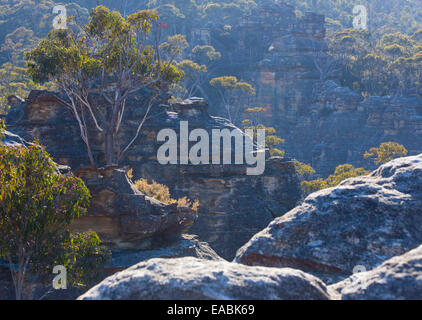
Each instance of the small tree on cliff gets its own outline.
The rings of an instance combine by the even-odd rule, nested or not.
[[[181,73],[172,63],[171,56],[165,61],[160,57],[159,46],[160,26],[158,14],[154,11],[143,10],[132,14],[125,19],[116,11],[111,11],[102,5],[92,10],[88,24],[82,27],[78,34],[70,29],[62,30],[52,30],[46,39],[42,40],[36,48],[26,53],[29,74],[35,82],[41,83],[50,80],[56,81],[61,91],[66,94],[68,101],[62,101],[72,112],[79,125],[82,139],[86,145],[91,165],[95,165],[88,133],[91,125],[101,134],[104,142],[104,151],[107,165],[117,165],[137,138],[154,101],[162,90],[167,88],[169,84],[180,79]],[[143,118],[139,119],[136,133],[131,140],[120,143],[117,136],[122,128],[127,99],[147,89],[150,93],[145,103],[147,110]]]
[[[350,164],[344,164],[336,167],[335,172],[326,179],[325,180],[321,178],[315,180],[307,181],[302,181],[301,184],[302,190],[305,197],[310,194],[319,190],[334,187],[338,185],[343,181],[350,178],[367,175],[371,173],[363,168],[356,168]]]
[[[263,114],[266,110],[266,108],[258,107],[253,107],[251,108],[247,108],[244,113],[252,116],[252,120],[246,119],[242,121],[242,125],[244,130],[248,130],[247,129],[255,131],[261,129],[265,130],[266,135],[265,138],[265,147],[268,148],[269,152],[271,156],[278,156],[283,158],[285,155],[285,151],[277,148],[279,146],[285,143],[285,140],[281,138],[276,135],[277,133],[275,128],[271,127],[267,127],[260,123],[259,119],[259,115]]]
[[[252,85],[246,82],[239,82],[235,76],[224,76],[220,77],[217,77],[210,80],[210,85],[215,88],[219,95],[221,99],[223,105],[226,110],[228,118],[233,123],[236,125],[243,108],[248,105],[249,98],[255,95],[255,91]]]
[[[65,176],[58,173],[55,165],[44,149],[37,145],[6,147],[1,141],[4,124],[0,122],[0,258],[4,258],[9,263],[17,299],[28,298],[30,293],[26,292],[29,275],[36,274],[41,279],[52,275],[52,270],[55,265],[62,265],[67,268],[69,285],[78,285],[87,282],[98,274],[101,263],[106,261],[107,252],[97,246],[100,242],[96,233],[78,234],[71,234],[68,227],[72,220],[85,213],[89,203],[89,192],[81,179],[71,176]]]
[[[364,159],[372,158],[375,164],[384,164],[396,158],[402,157],[407,155],[408,153],[407,149],[402,145],[395,142],[385,142],[380,144],[379,148],[372,148],[364,154]]]

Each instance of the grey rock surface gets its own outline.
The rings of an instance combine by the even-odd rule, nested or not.
[[[369,175],[346,180],[337,187],[319,191],[308,196],[303,203],[283,216],[276,219],[265,229],[256,235],[236,253],[235,262],[251,265],[260,265],[274,267],[291,267],[300,269],[318,276],[327,283],[337,282],[352,274],[353,269],[357,266],[364,266],[368,271],[390,258],[404,253],[422,244],[422,155],[397,159],[384,165]]]
[[[381,265],[370,271],[358,273],[329,287],[340,293],[341,299],[346,300],[422,300],[422,246],[420,246],[400,256],[394,257],[386,261]]]
[[[184,234],[176,241],[168,245],[163,245],[157,249],[137,251],[123,251],[113,252],[112,258],[111,262],[107,264],[106,268],[127,268],[137,263],[154,258],[171,258],[190,257],[194,257],[199,259],[220,261],[224,261],[207,243],[199,240],[197,236],[188,234]]]
[[[198,299],[203,300],[223,299],[227,300],[246,299],[311,299],[326,300],[332,297],[323,282],[318,279],[299,270],[257,267],[253,267],[222,261],[210,261],[193,258],[179,258],[175,259],[152,259],[138,264],[128,269],[109,277],[77,299],[84,300],[165,300],[169,299],[182,300]]]

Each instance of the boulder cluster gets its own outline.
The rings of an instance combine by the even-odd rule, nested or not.
[[[422,159],[422,155],[397,159],[389,162],[367,176],[348,179],[335,188],[320,191],[311,195],[299,206],[273,221],[240,249],[232,262],[201,257],[161,258],[148,259],[108,278],[84,294],[79,299],[313,299],[321,300],[326,299],[422,299]]]

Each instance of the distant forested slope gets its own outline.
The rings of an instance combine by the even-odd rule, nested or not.
[[[296,8],[296,14],[300,16],[307,11],[313,11],[325,15],[328,31],[327,39],[332,50],[332,56],[341,56],[343,69],[343,84],[366,95],[389,93],[393,88],[397,89],[400,83],[410,82],[411,87],[420,87],[420,64],[422,57],[422,0],[284,0]],[[168,28],[168,35],[181,34],[189,36],[194,28],[209,28],[214,35],[223,39],[230,39],[235,36],[235,28],[242,17],[258,7],[273,3],[277,0],[124,0],[120,1],[106,0],[77,0],[73,1],[63,0],[0,0],[0,88],[0,113],[4,110],[7,94],[25,95],[35,85],[25,77],[25,65],[23,52],[31,48],[51,30],[54,17],[52,10],[55,5],[65,4],[69,15],[78,20],[86,20],[90,10],[99,3],[121,12],[124,16],[141,9],[157,9]],[[364,32],[353,31],[353,7],[358,4],[367,6],[369,12],[368,23],[369,30]],[[397,76],[391,81],[392,73]]]
[[[363,5],[367,7],[368,11],[368,22],[371,32],[379,34],[394,32],[398,31],[411,34],[422,27],[422,0],[286,0],[287,3],[291,4],[301,11],[313,11],[325,15],[329,23],[337,28],[351,28],[353,19],[353,8],[357,5]]]

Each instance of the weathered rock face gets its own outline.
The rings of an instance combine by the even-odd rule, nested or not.
[[[422,99],[419,95],[374,97],[364,98],[349,88],[340,86],[340,77],[335,73],[322,74],[319,69],[319,57],[324,54],[327,46],[321,36],[322,32],[295,33],[280,33],[274,36],[268,55],[256,64],[259,71],[250,76],[248,70],[240,75],[250,77],[258,92],[255,104],[266,107],[268,111],[263,122],[276,128],[279,135],[285,139],[286,154],[291,155],[303,162],[310,164],[323,176],[331,174],[338,165],[348,163],[361,167],[376,167],[363,158],[363,154],[372,147],[377,147],[383,142],[394,141],[404,145],[412,156],[422,152],[422,146],[419,142],[422,138]],[[313,22],[323,28],[323,20],[317,15],[310,14],[307,23]]]
[[[372,165],[363,158],[363,154],[372,147],[376,147],[383,142],[394,141],[404,145],[409,151],[409,155],[415,155],[422,152],[422,146],[419,142],[422,138],[422,98],[416,95],[400,96],[370,97],[366,99],[349,88],[340,86],[340,76],[335,73],[321,73],[319,57],[324,54],[327,47],[323,38],[324,33],[318,32],[311,28],[314,32],[302,32],[296,33],[289,31],[273,34],[271,48],[265,57],[256,64],[259,71],[250,75],[248,70],[242,71],[240,78],[246,77],[253,82],[258,93],[255,104],[266,107],[267,111],[264,122],[276,128],[279,135],[285,139],[285,152],[303,162],[310,164],[323,176],[330,175],[339,164],[350,163],[358,167]],[[312,22],[323,30],[324,20],[320,16],[310,14],[306,22],[297,24],[303,27]]]
[[[332,173],[337,165],[349,163],[359,167],[363,167],[375,169],[375,165],[363,158],[363,154],[372,147],[378,147],[382,142],[393,141],[402,144],[406,147],[410,156],[422,153],[422,99],[417,96],[409,96],[371,97],[361,102],[354,92],[348,89],[337,86],[327,91],[340,91],[336,93],[326,94],[326,98],[320,97],[322,102],[314,103],[311,111],[306,115],[298,116],[295,122],[285,126],[280,135],[286,138],[286,152],[293,155],[299,160],[310,164],[320,173],[325,176]],[[342,99],[335,98],[338,93]]]
[[[329,284],[350,275],[356,266],[363,265],[368,271],[391,257],[402,254],[422,244],[422,155],[397,159],[385,164],[368,176],[349,179],[334,188],[323,190],[310,195],[302,204],[283,216],[274,220],[268,227],[256,235],[237,252],[235,262],[251,265],[260,265],[274,267],[294,267],[317,275]]]
[[[77,231],[86,231],[93,230],[97,232],[105,244],[114,249],[149,249],[154,248],[155,244],[170,241],[189,229],[197,218],[197,214],[187,207],[180,208],[175,205],[166,205],[139,192],[127,176],[125,170],[114,167],[94,168],[81,167],[74,173],[84,181],[91,193],[91,204],[87,214],[74,221],[71,227]],[[30,144],[19,136],[6,131],[2,143],[7,147],[26,146]],[[70,170],[69,166],[57,165],[57,171],[66,175]]]
[[[87,214],[81,217],[72,223],[72,228],[79,231],[93,230],[97,232],[104,243],[112,248],[121,249],[152,249],[155,242],[171,239],[186,231],[193,223],[197,217],[193,211],[186,207],[179,208],[175,205],[166,205],[139,192],[134,186],[123,169],[108,167],[103,169],[89,168],[79,168],[75,174],[84,180],[92,195],[90,207]]]
[[[138,264],[126,270],[109,277],[77,299],[84,300],[121,300],[204,300],[223,299],[230,300],[243,299],[283,300],[294,299],[325,300],[330,298],[329,292],[325,286],[319,279],[297,270],[256,267],[252,267],[226,262],[209,261],[192,258],[180,258],[176,259],[152,259]]]
[[[23,139],[19,136],[10,132],[11,131],[4,131],[3,133],[3,137],[1,140],[4,145],[8,147],[23,146],[28,146],[29,144],[28,142]]]
[[[392,258],[376,268],[370,271],[358,273],[347,279],[339,283],[332,285],[331,288],[339,292],[342,300],[418,300],[422,299],[422,246],[421,246],[403,255]]]
[[[312,94],[314,85],[320,81],[321,76],[314,62],[314,52],[324,52],[328,49],[323,39],[326,33],[324,24],[325,16],[307,12],[301,17],[297,17],[294,6],[281,2],[270,4],[260,4],[259,8],[242,19],[241,23],[233,28],[233,37],[228,41],[224,41],[215,33],[211,39],[211,44],[223,54],[216,71],[223,75],[235,75],[239,78],[253,84],[257,91],[256,100],[251,103],[268,109],[265,118],[266,122],[276,125],[280,133],[286,123],[293,121],[300,114],[306,114],[310,105],[312,105]]]
[[[180,197],[187,194],[199,199],[201,203],[198,219],[189,232],[199,235],[201,239],[207,242],[223,257],[227,259],[232,259],[237,249],[248,241],[252,235],[263,228],[276,217],[281,215],[294,206],[300,192],[296,175],[294,173],[294,163],[277,159],[267,160],[265,176],[248,176],[240,171],[237,175],[226,171],[221,173],[221,168],[216,167],[200,168],[192,166],[188,167],[184,173],[177,178],[173,175],[181,171],[164,168],[159,177],[160,182],[170,186],[171,190]],[[151,173],[158,171],[152,170],[143,174],[143,176],[153,177]]]
[[[292,161],[276,159],[267,160],[265,173],[260,176],[247,176],[245,165],[161,165],[157,160],[157,151],[162,143],[157,142],[158,131],[165,128],[172,129],[180,136],[180,121],[188,121],[189,129],[203,128],[211,133],[213,129],[223,129],[236,130],[237,128],[223,118],[211,117],[208,113],[206,103],[200,99],[188,101],[170,106],[162,104],[155,105],[141,132],[140,136],[121,164],[127,167],[133,168],[134,177],[152,179],[169,186],[173,198],[187,197],[200,200],[199,217],[193,228],[192,232],[211,245],[223,258],[232,259],[237,249],[249,240],[251,236],[266,226],[274,217],[279,216],[295,206],[301,195],[299,181]],[[72,116],[55,95],[47,92],[33,91],[22,105],[11,110],[7,118],[7,129],[31,141],[36,137],[58,163],[69,165],[75,171],[83,165],[88,164],[85,147],[81,139],[78,127]],[[127,109],[119,139],[122,143],[130,141],[136,132],[139,121],[143,118],[146,109],[141,98],[136,97],[127,103]],[[111,240],[116,234],[115,216],[127,216],[118,212],[112,213],[101,207],[102,200],[106,203],[116,201],[106,199],[114,198],[116,194],[107,190],[97,190],[98,200],[93,200],[99,207],[96,212],[106,211],[107,218],[100,223],[109,233]],[[97,161],[102,164],[101,140],[97,132],[91,131],[90,136],[93,143],[92,148]],[[147,221],[151,228],[158,228],[159,219],[152,221]],[[131,222],[124,220],[128,229],[123,228],[120,232],[132,232],[130,228]],[[112,204],[114,210],[120,210],[120,204]],[[95,224],[97,219],[93,218],[87,225]],[[124,210],[130,210],[130,206],[123,206]],[[125,241],[118,236],[116,242]],[[81,170],[89,176],[91,172]],[[94,181],[93,188],[99,182]],[[132,229],[138,226],[132,225]]]
[[[361,167],[376,168],[367,160],[363,159],[363,154],[372,147],[377,147],[383,142],[394,141],[404,145],[409,151],[409,155],[415,155],[422,152],[422,106],[421,96],[414,95],[375,97],[364,98],[358,93],[348,88],[340,86],[341,75],[337,72],[335,66],[326,55],[327,45],[324,39],[325,35],[324,16],[307,12],[303,17],[296,17],[294,7],[281,2],[273,5],[262,5],[241,23],[233,28],[233,40],[222,42],[217,34],[212,34],[211,42],[223,55],[219,65],[218,75],[233,75],[254,85],[257,95],[251,104],[267,108],[262,120],[265,125],[276,127],[278,135],[285,139],[286,154],[311,165],[323,176],[331,174],[338,165],[348,163]],[[213,112],[218,115],[222,114],[224,109],[215,104]]]

